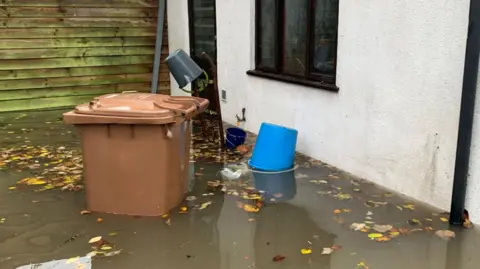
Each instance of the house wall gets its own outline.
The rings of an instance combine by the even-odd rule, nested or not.
[[[254,65],[254,1],[217,1],[218,61],[220,87],[228,92],[228,102],[223,105],[223,117],[230,122],[235,122],[234,116],[245,106],[247,113],[246,129],[257,132],[261,123],[266,121],[299,129],[298,150],[351,173],[443,209],[449,209],[452,186],[454,162],[468,18],[469,0],[443,1],[440,10],[436,1],[358,1],[348,0],[340,2],[337,82],[340,92],[334,93],[249,76],[244,73]]]
[[[158,0],[107,0],[103,1],[89,0],[78,1],[72,0],[9,0],[0,2],[0,111],[9,111],[71,106],[105,93],[128,91],[150,91],[156,30],[156,23]],[[163,64],[160,74],[159,91],[168,94],[170,86],[168,71]],[[163,59],[168,53],[167,29],[164,33]]]
[[[470,159],[469,177],[468,180],[466,207],[469,211],[472,221],[476,223],[480,223],[480,78],[477,83],[477,94],[475,112],[474,124],[472,138],[472,143]],[[479,71],[479,79],[480,77],[480,69]]]
[[[169,39],[169,52],[175,51],[178,49],[182,49],[188,54],[190,54],[189,35],[189,27],[188,4],[188,0],[167,0],[167,8],[169,29],[168,33]],[[180,89],[174,78],[170,74],[171,78],[171,94],[174,96],[183,96],[190,95]]]
[[[337,85],[341,90],[337,93],[249,76],[245,72],[254,67],[254,0],[240,1],[217,1],[217,32],[219,87],[227,92],[227,102],[222,104],[223,119],[231,123],[235,123],[235,114],[240,114],[242,108],[246,108],[246,129],[257,133],[262,122],[269,122],[295,128],[299,131],[297,149],[301,152],[356,175],[443,209],[449,209],[451,195],[462,80],[468,18],[469,0],[442,1],[440,9],[438,1],[340,1]],[[184,10],[175,14],[183,20],[188,9]]]

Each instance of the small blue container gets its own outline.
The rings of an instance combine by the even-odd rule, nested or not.
[[[294,129],[268,123],[262,123],[251,158],[248,163],[253,169],[267,171],[282,171],[293,168],[295,156],[298,131]]]
[[[274,202],[272,203],[285,202],[291,200],[296,197],[297,191],[296,182],[293,169],[290,169],[286,171],[281,171],[277,173],[263,173],[260,171],[252,171],[254,186],[256,190],[263,191],[267,202]]]
[[[226,130],[226,147],[229,149],[233,149],[239,146],[244,144],[247,134],[244,130],[235,127],[231,127]]]

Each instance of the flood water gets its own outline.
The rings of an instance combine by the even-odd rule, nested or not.
[[[221,155],[217,149],[197,137],[192,152],[190,187],[187,199],[166,217],[132,217],[96,213],[80,214],[85,208],[85,194],[83,190],[62,190],[65,184],[49,189],[43,184],[28,186],[17,184],[21,179],[38,177],[38,173],[50,169],[61,162],[75,162],[80,156],[80,141],[75,129],[60,122],[62,110],[45,112],[0,114],[0,165],[0,200],[0,269],[7,269],[82,256],[92,252],[91,238],[101,236],[110,246],[104,252],[116,254],[108,257],[94,256],[91,267],[95,269],[205,268],[216,269],[258,268],[377,269],[479,269],[480,255],[477,254],[480,238],[477,230],[450,227],[446,220],[447,214],[353,177],[325,164],[300,156],[296,159],[299,166],[294,172],[279,175],[246,173],[238,180],[224,180],[218,171],[231,163],[241,163],[243,159],[236,154]],[[38,160],[46,152],[58,152],[54,155],[68,160],[43,162]],[[455,238],[442,238],[435,233],[439,230],[455,231]],[[381,233],[373,229],[375,224],[392,227]],[[361,230],[355,231],[350,227],[354,222]],[[73,268],[59,266],[50,268]],[[260,201],[255,195],[263,196]]]

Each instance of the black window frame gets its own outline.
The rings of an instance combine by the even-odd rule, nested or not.
[[[336,87],[337,58],[338,44],[338,15],[337,13],[336,29],[334,41],[334,74],[323,74],[313,71],[311,62],[314,54],[315,44],[315,33],[314,33],[316,2],[322,0],[307,0],[309,7],[307,14],[307,26],[306,59],[305,65],[306,67],[305,75],[295,75],[282,72],[283,65],[282,61],[284,57],[283,52],[285,45],[284,39],[285,31],[283,26],[285,21],[284,11],[285,7],[285,0],[276,0],[275,27],[275,56],[274,61],[275,68],[260,65],[262,57],[261,52],[261,31],[262,27],[261,22],[261,0],[255,0],[255,70],[251,70],[247,72],[248,74],[293,83],[320,88],[333,91],[338,91],[338,87]]]

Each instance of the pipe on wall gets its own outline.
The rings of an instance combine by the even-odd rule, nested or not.
[[[470,5],[468,31],[464,70],[461,102],[456,155],[453,188],[450,215],[450,223],[454,225],[462,225],[464,221],[465,200],[466,196],[468,175],[470,161],[470,156],[471,142],[475,110],[475,100],[476,96],[479,67],[480,41],[480,0],[470,0]]]
[[[154,58],[154,63],[153,67],[152,76],[151,93],[156,93],[158,88],[159,74],[160,70],[161,58],[161,53],[163,37],[164,22],[165,16],[165,12],[166,0],[159,0],[158,6],[157,27]]]

